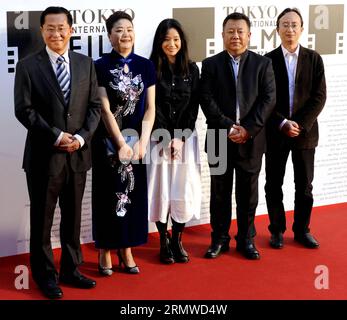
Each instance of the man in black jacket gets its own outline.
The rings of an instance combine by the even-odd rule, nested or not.
[[[286,229],[286,223],[282,188],[288,156],[291,150],[294,171],[295,191],[294,221],[293,228],[295,240],[304,246],[310,248],[318,248],[319,243],[309,232],[310,217],[313,204],[312,187],[314,172],[314,160],[315,148],[318,143],[318,125],[317,118],[325,103],[326,97],[326,87],[323,60],[317,52],[303,47],[298,42],[303,29],[303,22],[300,12],[296,9],[286,8],[277,18],[277,31],[281,39],[281,46],[267,54],[272,61],[276,82],[276,93],[277,99],[275,109],[267,126],[267,138],[268,148],[266,154],[266,199],[270,221],[269,229],[271,233],[270,245],[274,248],[283,248],[283,234]]]
[[[224,139],[227,139],[227,150],[216,150],[220,155],[224,153],[227,160],[226,172],[218,175],[211,174],[211,192],[210,207],[212,234],[212,242],[205,256],[207,258],[216,258],[223,252],[229,250],[229,230],[231,222],[231,198],[234,172],[235,172],[237,215],[238,232],[236,237],[237,243],[237,250],[249,259],[259,259],[260,255],[254,244],[254,237],[256,233],[254,225],[254,218],[258,200],[258,178],[262,161],[262,156],[265,151],[265,133],[264,126],[275,105],[275,83],[271,60],[247,50],[250,37],[250,22],[248,17],[243,14],[235,12],[227,16],[223,23],[223,38],[225,50],[215,56],[205,59],[202,63],[201,88],[201,106],[207,119],[208,129],[218,129],[214,142],[219,146],[220,132],[224,132]],[[209,162],[215,156],[209,153],[209,146],[207,142],[207,150]]]

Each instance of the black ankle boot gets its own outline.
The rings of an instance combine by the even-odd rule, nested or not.
[[[169,232],[165,232],[164,234],[160,234],[160,261],[163,263],[167,264],[171,264],[175,262],[172,250],[171,249],[170,242],[171,244],[171,238]]]
[[[175,262],[179,262],[184,263],[188,262],[189,260],[188,254],[183,247],[181,239],[182,239],[182,232],[178,232],[174,229],[173,228],[172,233],[171,248],[172,250]]]
[[[160,222],[156,222],[157,228],[159,232],[160,238],[160,261],[165,264],[171,264],[175,262],[172,251],[170,246],[171,238],[169,233],[167,230],[167,224],[162,223]]]

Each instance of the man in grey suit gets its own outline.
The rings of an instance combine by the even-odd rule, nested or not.
[[[317,52],[304,47],[299,44],[299,39],[303,30],[303,20],[298,8],[287,8],[277,17],[277,31],[281,39],[281,45],[266,55],[272,60],[276,81],[276,93],[277,99],[275,109],[267,126],[266,179],[265,189],[268,212],[270,220],[269,229],[271,233],[270,246],[279,249],[283,247],[283,234],[286,229],[286,222],[282,188],[288,156],[291,151],[294,172],[295,192],[294,223],[292,227],[295,241],[308,248],[319,248],[319,243],[310,232],[309,226],[313,203],[312,184],[314,173],[314,160],[315,148],[318,143],[318,125],[317,118],[324,106],[326,99],[326,86],[323,60]]]
[[[84,276],[77,270],[82,261],[80,243],[81,206],[86,178],[86,172],[91,166],[90,141],[100,119],[100,104],[97,93],[97,82],[92,59],[83,55],[69,51],[68,45],[72,32],[72,15],[63,7],[49,7],[41,13],[41,33],[46,46],[39,52],[25,58],[17,63],[16,70],[14,94],[16,117],[28,130],[24,154],[23,167],[26,173],[30,204],[30,264],[33,278],[45,295],[53,299],[60,298],[64,295],[58,284],[58,273],[55,268],[50,238],[54,212],[58,198],[61,211],[60,236],[62,252],[61,256],[59,281],[80,288],[93,288],[97,282]]]
[[[229,230],[231,223],[231,198],[234,176],[235,172],[235,190],[238,233],[236,237],[238,251],[249,259],[259,259],[260,255],[254,243],[256,232],[254,224],[255,213],[258,202],[258,178],[265,149],[265,123],[271,114],[275,105],[275,81],[270,59],[259,55],[247,49],[251,34],[249,18],[242,13],[234,12],[226,17],[223,23],[223,42],[226,50],[202,61],[201,86],[201,106],[206,118],[208,129],[224,130],[224,139],[227,139],[227,150],[220,150],[220,153],[225,152],[227,159],[227,168],[225,173],[220,175],[211,175],[211,194],[210,207],[212,232],[211,237],[211,244],[205,255],[206,258],[216,258],[223,252],[228,251],[230,239]],[[208,158],[210,163],[211,156],[207,143]],[[217,136],[215,146],[220,145]]]

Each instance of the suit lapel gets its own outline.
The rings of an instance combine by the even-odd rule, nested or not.
[[[39,53],[38,58],[38,66],[42,73],[44,78],[45,78],[52,89],[53,92],[58,96],[64,106],[66,104],[65,103],[63,95],[52,66],[51,61],[50,63],[49,57],[45,49],[44,49]]]
[[[301,46],[300,47],[299,54],[297,64],[295,78],[295,88],[294,95],[293,108],[293,112],[294,114],[297,110],[299,106],[298,105],[298,101],[300,101],[300,99],[297,94],[298,82],[305,67],[307,54],[305,53],[307,53],[306,49]]]
[[[276,62],[278,70],[280,75],[283,75],[282,78],[285,83],[286,87],[288,87],[289,83],[288,74],[285,60],[281,46],[277,48],[276,55]]]
[[[80,67],[81,65],[78,60],[78,59],[74,53],[70,51],[69,53],[70,63],[70,74],[71,84],[70,86],[71,90],[70,97],[70,101],[69,105],[74,105],[74,98],[75,100],[78,94],[79,81],[81,73]]]
[[[230,116],[234,119],[236,120],[236,82],[235,80],[233,67],[231,62],[231,58],[226,49],[223,53],[220,65],[221,66],[220,71],[223,76],[225,87],[225,94],[229,97],[228,99],[233,102],[231,102],[232,107],[230,111]]]
[[[247,59],[248,61],[249,52],[247,49],[245,52],[241,54],[241,57],[239,62],[238,73],[238,79],[237,84],[234,80],[235,86],[235,110],[236,108],[236,98],[238,101],[239,105],[240,119],[243,119],[244,115],[249,111],[247,105],[245,101],[245,95],[242,94],[242,92],[245,92],[249,89],[244,89],[244,85],[243,80],[246,79],[242,76],[244,73],[244,69]],[[231,67],[231,68],[233,72],[233,77],[234,75],[234,70],[231,62],[229,59]],[[236,109],[235,112],[236,114]]]
[[[230,80],[233,84],[234,88],[236,88],[236,84],[235,79],[234,72],[231,61],[231,58],[227,51],[225,49],[224,59],[224,63],[223,65],[227,67],[223,67],[223,70],[225,70],[225,78],[227,79],[227,83],[230,83]]]
[[[295,78],[295,82],[296,84],[300,76],[300,74],[304,68],[305,63],[306,59],[306,51],[304,47],[300,46],[299,54],[298,59],[296,73]]]

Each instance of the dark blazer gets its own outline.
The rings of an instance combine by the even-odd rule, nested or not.
[[[263,130],[266,122],[273,110],[275,103],[275,80],[270,59],[247,50],[242,54],[239,68],[238,79],[238,87],[235,83],[233,68],[231,64],[231,58],[226,50],[216,55],[205,59],[202,63],[202,69],[200,85],[201,95],[200,103],[208,125],[208,129],[226,129],[228,132],[236,120],[236,91],[239,100],[240,112],[240,124],[247,130],[251,137],[245,144],[237,144],[237,149],[240,155],[245,158],[261,157],[265,150],[265,131]],[[218,139],[216,139],[216,146],[218,146]]]
[[[80,172],[87,171],[91,166],[90,144],[92,135],[98,124],[100,117],[100,103],[97,93],[97,82],[92,59],[83,55],[69,51],[71,78],[71,87],[70,102],[68,106],[65,105],[64,98],[47,53],[45,49],[37,53],[29,56],[17,63],[14,92],[15,102],[15,114],[18,119],[28,130],[24,154],[23,167],[25,171],[38,170],[50,175],[55,175],[61,171],[67,157],[71,157],[70,165],[74,172]],[[80,135],[85,141],[84,146],[70,155],[65,152],[61,152],[53,146],[61,131]]]
[[[300,46],[296,72],[295,85],[295,90],[293,106],[293,116],[289,118],[289,101],[288,78],[286,66],[281,46],[265,55],[271,58],[275,75],[276,83],[276,107],[267,127],[268,135],[268,143],[280,143],[284,139],[290,139],[293,147],[301,149],[315,148],[318,143],[318,125],[317,118],[324,106],[326,99],[326,86],[323,61],[320,55],[314,51]],[[298,137],[290,138],[279,132],[279,125],[285,118],[293,120],[299,124],[303,131]]]

